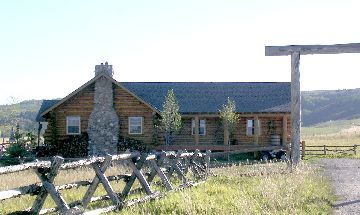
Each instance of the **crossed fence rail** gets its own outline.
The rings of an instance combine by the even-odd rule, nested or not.
[[[119,154],[120,155],[107,155],[104,157],[93,157],[64,163],[64,158],[57,156],[53,157],[52,161],[40,161],[12,166],[0,167],[0,175],[33,169],[41,182],[5,191],[0,191],[0,201],[17,197],[28,194],[36,196],[31,208],[21,212],[24,214],[43,214],[56,211],[62,214],[98,214],[115,210],[120,210],[125,207],[153,199],[165,196],[165,193],[161,193],[157,191],[153,191],[152,186],[155,177],[159,176],[161,183],[167,191],[172,191],[186,187],[195,186],[202,181],[206,179],[209,173],[210,158],[211,152],[201,153],[198,149],[192,153],[180,151],[176,152],[162,152],[149,154],[136,152]],[[54,181],[60,170],[76,169],[85,166],[91,166],[96,175],[92,180],[79,181],[58,186],[54,185]],[[61,190],[77,188],[81,186],[88,186],[87,190],[81,201],[66,203],[60,192]],[[116,165],[118,161],[123,161],[132,170],[131,174],[126,174],[110,176],[106,176],[105,172],[111,164]],[[111,199],[112,206],[86,211],[90,202],[100,201]],[[126,184],[120,193],[115,192],[110,182],[115,180],[123,180]],[[135,192],[140,190],[145,191],[146,196],[133,200],[124,201],[126,197]],[[43,209],[45,200],[48,195],[54,200],[56,207],[54,208]],[[99,184],[103,185],[107,195],[94,197],[95,191]],[[176,177],[182,181],[181,185],[175,188],[171,181],[171,177]],[[136,179],[140,182],[141,188],[131,190]],[[193,176],[191,181],[188,175],[189,170]],[[144,174],[145,170],[150,170]]]

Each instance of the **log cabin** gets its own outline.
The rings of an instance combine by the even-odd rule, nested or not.
[[[46,128],[44,135],[45,142],[52,140],[51,129],[55,127],[60,141],[68,137],[86,134],[89,138],[88,149],[89,154],[117,153],[116,148],[120,137],[132,138],[146,144],[149,148],[171,150],[183,149],[220,150],[231,147],[236,148],[255,147],[276,145],[287,146],[290,141],[291,123],[290,118],[291,84],[287,82],[119,82],[113,79],[113,66],[107,63],[95,66],[95,77],[84,84],[64,98],[59,100],[44,100],[37,116],[37,121]],[[175,134],[172,145],[166,147],[162,131],[158,127],[158,121],[167,92],[172,89],[179,104],[182,120],[182,128]],[[228,140],[219,115],[219,111],[226,102],[228,97],[236,103],[236,111],[240,117]]]

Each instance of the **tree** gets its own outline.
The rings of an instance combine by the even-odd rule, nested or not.
[[[166,145],[170,145],[172,142],[173,134],[178,131],[181,127],[181,116],[179,112],[179,106],[177,101],[176,100],[173,90],[169,90],[165,99],[165,101],[163,104],[163,109],[160,114],[161,118],[161,120],[160,118],[162,128],[164,131],[164,135],[166,143]]]
[[[227,103],[222,105],[222,109],[220,110],[219,111],[220,117],[222,120],[224,128],[224,144],[229,144],[229,139],[231,131],[232,132],[236,125],[239,119],[239,115],[236,112],[236,106],[235,102],[228,97],[227,99]]]

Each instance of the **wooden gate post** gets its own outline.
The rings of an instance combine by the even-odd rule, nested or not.
[[[297,166],[300,160],[300,121],[301,117],[300,115],[301,103],[300,80],[300,73],[299,69],[300,59],[300,52],[292,52],[291,55],[291,114],[292,126],[291,131],[292,129],[291,145],[292,143],[291,152],[291,161],[293,166]]]
[[[302,159],[306,158],[305,157],[306,147],[305,149],[306,145],[305,147],[305,141],[303,141],[301,142],[302,152]]]

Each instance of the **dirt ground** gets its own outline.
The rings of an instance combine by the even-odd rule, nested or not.
[[[338,198],[337,202],[334,204],[334,208],[335,214],[360,214],[360,159],[348,159],[343,158],[339,159],[321,159],[319,162],[320,166],[324,168],[326,174],[331,181],[336,194]]]

